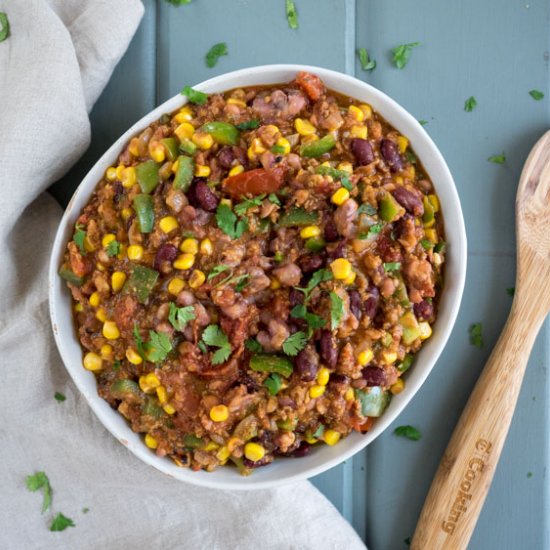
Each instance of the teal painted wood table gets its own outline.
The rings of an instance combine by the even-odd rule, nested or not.
[[[549,54],[550,0],[497,0],[448,2],[424,0],[296,0],[300,28],[291,31],[286,22],[283,0],[193,0],[188,6],[174,7],[163,1],[145,0],[146,12],[137,34],[92,113],[92,146],[73,170],[50,190],[65,205],[84,174],[114,140],[145,113],[179,91],[182,87],[237,68],[260,64],[286,62],[318,65],[355,75],[386,92],[419,119],[427,121],[426,127],[446,158],[455,179],[463,207],[469,242],[468,278],[460,315],[450,340],[432,375],[395,424],[412,424],[422,431],[421,441],[413,442],[392,435],[393,427],[357,456],[312,481],[335,504],[373,550],[406,548],[404,541],[412,532],[438,462],[470,392],[498,336],[512,303],[506,289],[514,286],[514,198],[521,167],[531,146],[550,125]],[[490,493],[470,545],[473,550],[550,549],[548,464],[550,387],[548,379],[549,330],[546,324],[534,348],[513,423]],[[395,45],[420,41],[403,71],[393,67],[390,51]],[[212,70],[205,65],[204,54],[215,42],[227,42],[229,51]],[[362,72],[355,51],[364,46],[378,63],[374,72]],[[480,349],[469,345],[468,326],[480,322],[483,326],[484,346]],[[474,95],[478,107],[466,113],[464,101]],[[488,163],[488,157],[505,153],[504,164]],[[528,94],[534,88],[546,94],[539,102]],[[541,281],[541,292],[548,292],[549,281]]]

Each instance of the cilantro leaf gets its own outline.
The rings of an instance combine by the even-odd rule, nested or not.
[[[429,123],[427,120],[421,119],[419,120],[418,121],[421,126],[425,126],[426,125]]]
[[[439,241],[434,247],[434,252],[438,253],[445,252],[446,248],[446,242],[444,241]]]
[[[223,56],[228,55],[227,44],[225,43],[217,43],[211,47],[207,53],[205,58],[206,60],[206,64],[209,68],[213,68],[217,63],[220,57]]]
[[[275,396],[280,390],[282,386],[282,380],[280,375],[276,373],[273,373],[268,376],[264,382],[264,386],[267,388],[270,395]]]
[[[55,392],[54,397],[58,402],[63,402],[66,400],[66,396],[63,394],[59,392]]]
[[[506,157],[504,152],[500,155],[494,155],[489,157],[488,160],[490,162],[498,164],[504,164],[506,160]]]
[[[160,332],[151,331],[149,333],[150,341],[145,344],[145,348],[147,360],[157,363],[163,361],[172,350],[173,349],[172,344],[167,334]]]
[[[61,513],[58,513],[56,517],[54,518],[50,527],[50,531],[64,531],[68,527],[75,527],[73,520],[65,516]]]
[[[316,431],[312,434],[313,437],[318,439],[322,437],[324,434],[325,430],[325,426],[322,424],[320,424]]]
[[[176,6],[185,5],[189,4],[193,0],[165,0],[169,3]]]
[[[121,245],[118,241],[114,240],[110,242],[109,242],[106,248],[106,252],[108,256],[112,257],[117,255],[120,253],[120,249]]]
[[[197,345],[200,350],[203,354],[205,354],[209,351],[204,343],[205,342],[199,341]]]
[[[384,225],[382,221],[377,223],[370,226],[367,232],[362,232],[358,234],[358,239],[363,240],[367,239],[368,240],[373,239],[375,235],[378,235],[381,231],[382,230]]]
[[[281,205],[281,202],[278,196],[274,193],[270,193],[268,197],[268,199],[270,202],[279,206]]]
[[[331,330],[335,330],[339,325],[343,316],[344,312],[344,303],[341,297],[336,294],[336,293],[331,291],[329,296],[330,296],[331,307],[330,311],[331,323]]]
[[[276,144],[271,147],[271,152],[275,154],[276,155],[284,155],[285,151],[285,147]]]
[[[253,120],[245,121],[236,125],[236,128],[241,131],[256,129],[259,127],[260,123],[261,122],[257,119],[251,119]]]
[[[373,71],[376,67],[376,61],[369,59],[369,54],[365,48],[359,48],[357,51],[358,56],[360,61],[361,67],[363,71]]]
[[[377,210],[374,206],[367,202],[366,202],[362,204],[361,204],[358,209],[357,211],[358,215],[363,213],[372,216],[376,214]]]
[[[401,268],[401,263],[399,262],[388,262],[383,264],[385,272],[399,271]]]
[[[192,305],[179,308],[172,302],[170,304],[169,317],[169,321],[174,328],[179,331],[183,331],[188,322],[196,318],[194,307]]]
[[[392,49],[393,59],[395,65],[398,69],[402,69],[406,66],[408,62],[413,48],[419,46],[420,42],[411,43],[399,45]]]
[[[134,339],[136,343],[137,350],[139,354],[142,358],[145,358],[146,350],[145,351],[145,346],[140,334],[139,328],[137,323],[134,323],[133,332]]]
[[[219,228],[233,239],[239,238],[248,228],[248,223],[246,219],[238,219],[237,217],[228,205],[221,203],[217,206],[216,215],[216,220]]]
[[[410,163],[412,164],[416,164],[418,160],[418,159],[414,151],[409,148],[408,148],[405,153],[405,156]]]
[[[471,112],[477,106],[477,102],[474,96],[470,96],[465,102],[464,106],[464,110],[467,112]]]
[[[204,105],[207,101],[208,95],[202,92],[195,90],[188,86],[186,86],[182,89],[181,94],[186,96],[190,102],[199,105]]]
[[[247,199],[243,201],[236,205],[234,209],[237,214],[241,216],[245,214],[251,208],[257,206],[261,206],[262,202],[265,197],[265,194],[261,194],[251,199]]]
[[[306,306],[302,304],[298,304],[292,309],[290,313],[292,317],[299,319],[303,319],[307,322],[309,330],[309,337],[315,329],[320,328],[324,326],[326,322],[324,318],[318,315],[308,312]]]
[[[470,337],[470,341],[471,345],[481,348],[484,344],[483,340],[482,329],[482,323],[475,323],[470,326],[469,331]]]
[[[286,15],[288,24],[291,29],[297,29],[299,25],[298,24],[298,17],[295,4],[293,0],[285,0]]]
[[[304,348],[307,343],[307,337],[305,333],[301,331],[298,331],[288,337],[285,341],[282,346],[284,353],[290,356],[294,357]]]
[[[83,507],[85,508],[82,508],[82,513],[85,514],[89,512],[91,510],[87,507]]]
[[[82,225],[76,224],[74,233],[73,237],[73,241],[75,242],[81,253],[81,254],[86,255],[86,251],[84,247],[84,241],[86,237],[86,233],[84,230]]]
[[[256,339],[252,338],[248,338],[245,342],[245,348],[250,351],[254,353],[260,353],[264,350],[263,349],[261,345]]]
[[[237,276],[230,279],[229,283],[236,283],[235,286],[235,291],[240,292],[249,284],[250,275],[248,274],[242,274]]]
[[[8,19],[6,13],[2,12],[0,12],[0,42],[2,42],[8,38],[10,34],[10,28]]]
[[[50,507],[52,498],[52,491],[50,483],[48,478],[45,472],[41,471],[26,477],[26,484],[28,491],[35,492],[43,488],[43,492],[42,513],[43,513]]]
[[[417,441],[421,438],[421,434],[419,430],[412,426],[407,425],[397,427],[394,431],[394,434],[397,436],[404,437],[413,441]]]
[[[422,239],[420,242],[420,243],[424,250],[430,250],[434,246],[432,242],[428,239]]]
[[[514,296],[515,294],[515,287],[510,287],[506,289],[507,294],[510,296]]]
[[[206,327],[202,335],[202,342],[209,346],[219,348],[213,355],[212,360],[212,364],[216,365],[225,362],[231,354],[232,349],[227,337],[219,325],[210,324]]]
[[[533,475],[533,473],[531,472],[527,472],[526,476],[528,479],[532,477]]]
[[[312,290],[321,283],[332,279],[333,275],[330,269],[323,268],[318,270],[314,272],[308,284],[305,288],[295,287],[294,288],[304,293],[306,302],[309,300]]]
[[[218,265],[214,266],[212,270],[210,272],[207,278],[207,281],[209,281],[220,274],[224,272],[232,269],[231,266],[220,264]]]
[[[529,91],[529,94],[534,100],[539,101],[543,99],[544,97],[544,93],[538,90],[534,89]]]

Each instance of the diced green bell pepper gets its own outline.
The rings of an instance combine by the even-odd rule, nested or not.
[[[336,141],[332,134],[327,134],[322,138],[313,142],[302,145],[300,151],[301,156],[309,158],[316,158],[328,152],[335,147]]]
[[[178,157],[178,167],[173,184],[173,188],[186,192],[189,188],[193,179],[195,165],[194,160],[190,157],[182,155]]]
[[[159,274],[159,272],[138,264],[134,266],[130,276],[126,282],[123,289],[124,292],[130,292],[136,295],[140,303],[146,303],[150,293],[156,284]]]
[[[248,415],[238,423],[233,433],[233,436],[236,437],[242,441],[248,441],[258,435],[259,421],[255,415]]]
[[[142,407],[142,413],[155,419],[159,419],[165,414],[163,410],[156,400],[150,397],[148,397],[145,401]]]
[[[185,153],[189,155],[193,155],[196,151],[198,147],[190,140],[188,139],[184,139],[180,142],[179,149],[180,151]]]
[[[80,287],[85,281],[85,277],[81,277],[76,275],[70,268],[61,267],[58,273],[60,277],[69,283],[75,286]]]
[[[435,211],[433,205],[426,195],[423,199],[424,212],[422,220],[425,225],[430,224],[434,221],[435,217]]]
[[[403,329],[402,338],[403,344],[408,345],[412,344],[414,341],[420,337],[420,328],[417,319],[412,311],[408,311],[400,318],[399,322]]]
[[[148,233],[152,232],[155,218],[154,213],[153,200],[152,196],[145,194],[139,194],[134,197],[133,204],[138,219],[139,227],[141,233]]]
[[[136,166],[136,179],[143,193],[151,193],[155,189],[159,182],[159,169],[157,163],[151,159]]]
[[[111,393],[115,395],[115,397],[122,397],[128,394],[132,394],[139,397],[142,393],[138,385],[135,381],[128,379],[119,379],[112,384],[110,389]]]
[[[326,243],[323,238],[319,237],[313,237],[306,240],[305,245],[304,245],[306,249],[315,252],[317,252],[325,248]]]
[[[195,449],[202,447],[204,444],[204,440],[199,437],[193,434],[189,434],[184,436],[183,440],[183,444],[184,444],[186,448]]]
[[[238,470],[240,475],[245,476],[249,476],[252,472],[252,470],[246,466],[244,464],[243,458],[238,458],[233,456],[229,456],[230,460],[234,463]]]
[[[167,153],[167,157],[172,163],[176,160],[179,154],[178,145],[177,140],[172,137],[168,138],[162,139],[162,143],[164,146]]]
[[[288,432],[294,431],[298,422],[297,418],[293,419],[291,419],[281,420],[277,421],[277,427],[281,430],[286,431],[290,431]]]
[[[390,402],[391,396],[388,391],[383,390],[381,386],[375,386],[364,390],[356,390],[356,397],[359,399],[361,407],[361,414],[366,417],[380,417]]]
[[[404,209],[395,199],[390,193],[386,193],[384,197],[380,200],[379,207],[379,215],[381,219],[387,222],[392,222],[405,213]]]
[[[250,362],[250,368],[255,371],[260,372],[267,372],[271,373],[275,372],[285,377],[291,376],[293,369],[293,365],[291,361],[285,357],[265,354],[258,354],[251,357]]]
[[[412,364],[414,358],[411,354],[406,354],[402,362],[397,365],[397,369],[402,373],[406,372],[410,367]]]
[[[239,142],[240,133],[238,129],[233,125],[229,123],[220,121],[213,121],[205,124],[198,130],[210,134],[217,143],[224,145],[235,145]]]
[[[300,207],[292,207],[290,210],[282,214],[279,220],[278,225],[282,227],[305,226],[319,223],[319,216],[317,212],[312,211],[310,212]]]
[[[402,306],[408,309],[411,305],[408,295],[407,289],[402,276],[400,273],[396,273],[396,278],[398,281],[398,285],[394,295]]]

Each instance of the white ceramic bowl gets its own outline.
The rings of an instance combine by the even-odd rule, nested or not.
[[[69,373],[99,419],[112,434],[142,461],[177,479],[197,485],[221,489],[254,489],[271,487],[317,475],[340,463],[366,447],[392,423],[419,389],[429,374],[445,345],[455,322],[462,296],[466,269],[466,236],[460,203],[451,174],[441,154],[427,133],[414,117],[384,93],[361,81],[346,75],[322,68],[296,65],[270,65],[243,69],[213,78],[195,86],[198,90],[209,93],[218,92],[245,86],[289,82],[301,70],[312,72],[320,76],[328,88],[368,103],[394,127],[409,138],[412,146],[433,182],[440,199],[447,235],[448,251],[445,272],[445,285],[432,337],[424,344],[407,376],[406,390],[395,396],[382,417],[377,420],[372,430],[364,435],[353,433],[335,446],[317,445],[309,456],[298,459],[279,459],[269,466],[255,470],[250,477],[241,477],[234,468],[221,468],[211,473],[180,468],[167,458],[159,458],[145,446],[140,436],[132,431],[123,417],[98,396],[94,375],[82,367],[82,352],[73,323],[70,292],[57,273],[76,220],[107,168],[116,163],[116,159],[128,140],[162,115],[180,108],[187,100],[181,95],[175,96],[142,118],[114,143],[92,168],[73,195],[58,229],[53,248],[49,273],[49,289],[51,318],[57,346]]]

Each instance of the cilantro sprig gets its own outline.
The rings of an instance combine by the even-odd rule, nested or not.
[[[59,392],[55,392],[54,397],[58,402],[63,402],[66,400],[66,396],[63,394]]]
[[[286,15],[288,24],[291,29],[297,29],[299,25],[298,22],[298,16],[295,4],[293,0],[286,0],[285,5]]]
[[[183,331],[186,325],[192,320],[196,318],[194,306],[191,305],[179,308],[171,301],[169,312],[169,321],[174,328],[179,331]]]
[[[205,345],[218,348],[216,352],[213,354],[211,362],[215,365],[225,362],[230,356],[232,349],[227,337],[219,325],[212,324],[207,326],[203,332],[201,340]]]
[[[205,56],[206,64],[209,68],[213,68],[217,63],[220,57],[228,55],[227,43],[221,42],[223,43],[218,43],[212,46],[209,50]]]
[[[329,295],[330,297],[330,310],[331,326],[331,330],[335,330],[339,326],[343,316],[344,312],[344,304],[343,299],[334,292],[331,291]]]
[[[374,224],[369,227],[368,231],[359,233],[357,237],[358,239],[363,240],[370,240],[372,239],[381,232],[384,226],[384,222],[379,222]]]
[[[359,48],[357,51],[362,71],[373,71],[376,67],[376,62],[374,59],[370,59],[368,52],[365,48]]]
[[[257,206],[261,206],[262,202],[266,195],[265,194],[261,194],[251,199],[246,199],[241,202],[234,207],[235,213],[240,216],[245,215],[248,210],[252,208]]]
[[[396,428],[395,427],[394,434],[397,436],[406,438],[413,441],[418,441],[421,437],[420,431],[416,428],[410,425],[404,425]]]
[[[324,326],[326,322],[324,318],[316,314],[309,312],[304,304],[297,304],[290,312],[291,316],[297,319],[301,319],[305,320],[308,325],[308,336],[312,337],[311,336],[314,330],[320,328]]]
[[[482,330],[483,328],[481,323],[475,323],[470,326],[469,330],[470,340],[471,345],[480,348],[484,345]]]
[[[109,257],[112,257],[117,255],[120,253],[120,249],[121,245],[117,240],[112,240],[114,241],[109,242],[106,248],[106,252]]]
[[[407,64],[409,60],[412,50],[416,47],[420,45],[420,41],[411,43],[399,45],[392,49],[393,59],[395,66],[399,69],[403,69]]]
[[[299,287],[293,287],[297,290],[301,291],[304,295],[306,304],[308,302],[311,296],[311,292],[321,283],[333,279],[333,275],[330,269],[323,268],[315,271],[309,281],[307,286],[303,288]]]
[[[35,492],[43,488],[43,492],[42,513],[44,513],[51,506],[52,496],[52,489],[49,480],[48,476],[42,470],[26,477],[26,484],[28,491]]]
[[[228,205],[221,203],[217,206],[216,215],[216,220],[219,228],[233,239],[238,239],[248,228],[248,224],[247,220],[243,218],[239,219],[237,216]]]
[[[84,241],[86,237],[86,232],[81,224],[76,224],[75,229],[73,236],[73,240],[76,244],[79,250],[82,255],[86,255],[86,251],[84,245]]]
[[[302,331],[298,331],[288,337],[283,344],[282,348],[285,354],[293,357],[297,355],[306,345],[308,339],[306,334]]]
[[[245,342],[245,348],[251,352],[256,353],[261,353],[263,350],[262,346],[256,339],[252,338],[248,338]]]
[[[259,128],[260,122],[258,119],[250,119],[252,120],[245,121],[236,125],[236,128],[241,131],[245,131]]]
[[[186,86],[182,89],[181,94],[187,97],[190,102],[199,105],[204,105],[208,99],[208,94],[195,90],[189,86]]]
[[[144,342],[141,337],[137,323],[134,324],[133,333],[134,339],[136,343],[137,350],[141,357],[151,362],[158,363],[164,361],[173,348],[170,339],[166,334],[161,332],[149,331],[149,342]]]

